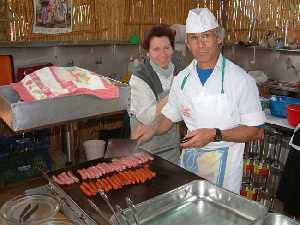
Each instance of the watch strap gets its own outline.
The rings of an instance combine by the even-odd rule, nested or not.
[[[214,138],[214,141],[217,142],[223,141],[222,140],[222,133],[220,129],[219,128],[215,128],[216,132],[216,134]]]

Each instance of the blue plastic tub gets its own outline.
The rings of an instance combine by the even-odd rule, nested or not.
[[[285,96],[272,96],[269,101],[270,111],[272,115],[277,117],[286,118],[287,116],[287,106],[290,104],[300,104],[300,99],[298,98],[289,97]]]

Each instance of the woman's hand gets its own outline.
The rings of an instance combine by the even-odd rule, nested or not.
[[[150,125],[140,124],[132,131],[131,139],[136,140],[137,140],[137,144],[140,144],[145,142],[149,140],[155,135],[160,135],[168,131],[172,127],[173,123],[172,121],[167,118],[162,114],[159,114],[156,118]]]
[[[162,109],[166,104],[168,101],[168,96],[165,97],[158,102],[156,106],[156,115],[160,114]]]
[[[211,128],[202,128],[193,131],[187,134],[184,138],[185,139],[190,139],[181,145],[182,149],[183,148],[199,147],[200,148],[214,141],[214,138],[216,134],[216,130]]]
[[[136,140],[138,145],[145,142],[149,140],[154,136],[155,132],[155,130],[153,126],[149,125],[139,124],[133,131],[131,135],[131,139]]]

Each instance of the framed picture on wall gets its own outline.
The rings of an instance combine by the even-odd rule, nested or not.
[[[33,0],[34,4],[34,16],[33,33],[37,33],[54,34],[70,32],[72,31],[72,15],[71,11],[72,7],[72,0]]]

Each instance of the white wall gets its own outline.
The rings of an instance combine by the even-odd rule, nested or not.
[[[59,66],[67,66],[73,64],[80,67],[94,71],[100,74],[115,74],[116,78],[120,78],[127,70],[127,66],[129,57],[132,56],[136,57],[139,56],[139,47],[135,45],[119,44],[115,45],[111,44],[96,44],[94,45],[73,45],[71,46],[65,45],[54,47],[0,47],[0,54],[7,55],[5,54],[12,55],[14,59],[14,65],[15,73],[17,72],[17,68],[25,66],[49,62]],[[295,82],[300,81],[300,52],[290,51],[279,51],[268,49],[256,49],[254,58],[254,47],[243,47],[233,46],[224,48],[224,55],[248,71],[251,70],[263,70],[270,78]]]
[[[233,61],[248,71],[251,70],[262,70],[267,74],[269,78],[285,81],[296,82],[300,81],[300,52],[294,51],[265,49],[261,49],[252,47],[241,47],[233,46],[231,47],[226,47],[224,50],[224,54]]]
[[[69,66],[73,65],[94,71],[99,74],[115,74],[119,79],[127,70],[128,58],[131,56],[137,57],[139,54],[139,50],[138,46],[132,45],[96,45],[94,46],[69,46],[47,47],[0,47],[0,54],[5,55],[12,55],[14,62],[14,72],[17,73],[17,69],[21,67],[51,62],[52,64],[60,66]]]

